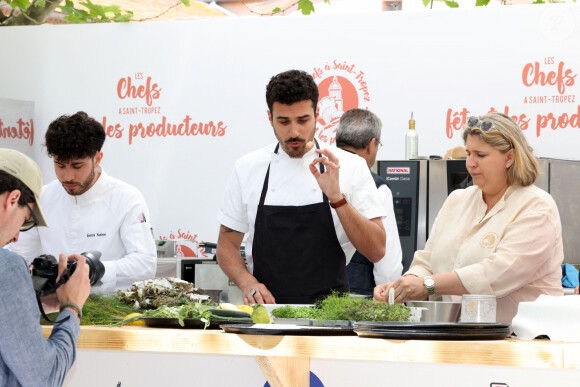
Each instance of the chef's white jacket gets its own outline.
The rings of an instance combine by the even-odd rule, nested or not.
[[[41,196],[41,202],[49,227],[36,227],[26,232],[20,233],[18,242],[10,244],[9,249],[25,257],[28,262],[41,254],[50,254],[57,258],[62,253],[67,255],[94,250],[101,252],[101,258],[106,270],[101,285],[92,291],[107,293],[129,288],[133,282],[154,278],[156,270],[156,248],[149,217],[149,210],[141,193],[135,188],[126,183],[111,177],[101,170],[101,175],[92,187],[81,195],[72,196],[67,193],[58,179],[44,186]]]
[[[271,162],[268,190],[264,205],[300,206],[322,202],[322,192],[308,166],[318,155],[315,151],[315,146],[301,158],[291,158],[280,148],[277,155],[274,152],[277,142],[246,155],[236,161],[233,172],[229,179],[218,216],[220,224],[246,234],[245,249],[248,270],[253,273],[252,245],[257,208],[269,162]],[[368,219],[381,218],[387,213],[365,161],[359,156],[319,142],[320,149],[329,148],[339,159],[339,181],[341,192],[345,195],[348,202],[363,216]],[[342,226],[335,210],[330,208],[338,240],[344,252],[348,263],[355,251]]]

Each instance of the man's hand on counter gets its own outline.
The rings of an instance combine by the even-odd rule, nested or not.
[[[275,304],[275,298],[270,292],[264,284],[257,282],[249,285],[243,286],[244,304],[248,305],[252,305],[257,303],[262,304]]]

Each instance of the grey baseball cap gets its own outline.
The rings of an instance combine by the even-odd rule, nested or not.
[[[48,226],[44,214],[40,205],[40,196],[42,189],[42,178],[40,170],[37,164],[32,159],[20,152],[12,149],[0,148],[0,170],[1,170],[13,176],[21,181],[31,190],[34,195],[36,204],[33,211],[38,221],[38,226]]]

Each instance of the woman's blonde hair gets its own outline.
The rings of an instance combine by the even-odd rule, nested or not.
[[[489,121],[496,126],[496,130],[483,131],[480,127],[476,126],[472,127],[465,127],[463,134],[463,139],[465,143],[469,135],[477,135],[484,142],[505,153],[512,149],[514,150],[514,162],[508,169],[508,177],[510,185],[528,186],[535,182],[538,172],[538,163],[533,153],[533,149],[529,146],[521,130],[516,122],[506,115],[498,112],[493,112],[479,117],[480,121]]]

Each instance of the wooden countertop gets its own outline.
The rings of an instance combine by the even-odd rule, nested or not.
[[[521,367],[562,369],[580,369],[580,343],[554,342],[547,340],[449,341],[407,340],[393,340],[370,338],[361,338],[357,336],[293,336],[232,334],[217,330],[179,329],[153,328],[129,326],[111,328],[107,327],[82,326],[78,345],[78,349],[93,349],[204,354],[224,354],[263,357],[345,359],[384,361],[491,365]],[[47,338],[50,334],[52,326],[43,326],[43,333]]]

